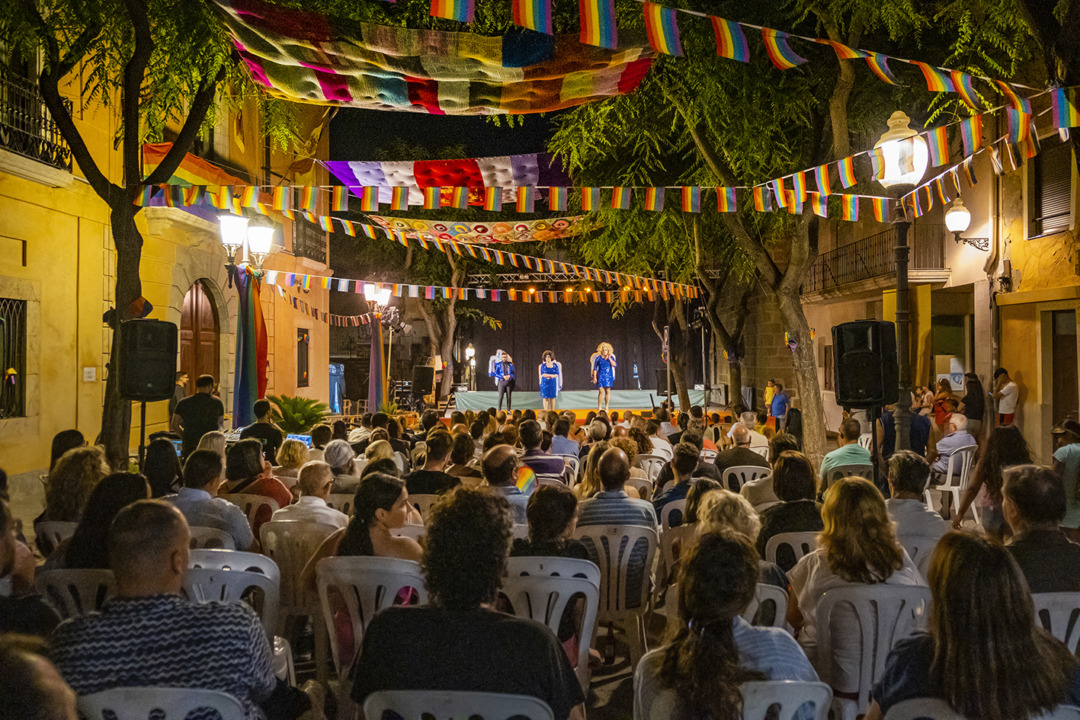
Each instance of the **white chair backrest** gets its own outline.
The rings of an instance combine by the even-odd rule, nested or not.
[[[899,543],[905,550],[924,578],[927,577],[931,558],[940,538],[935,536],[917,535],[904,535],[898,534],[897,539]]]
[[[680,554],[685,550],[687,542],[695,536],[698,530],[698,524],[686,524],[666,529],[661,535],[659,540],[661,557],[661,566],[669,575],[677,560],[675,553],[676,543],[680,548]],[[664,583],[668,579],[657,577],[657,583]]]
[[[588,658],[598,612],[600,577],[599,568],[591,561],[578,559],[551,557],[511,557],[507,565],[507,574],[503,581],[502,590],[517,616],[544,623],[554,634],[558,635],[562,618],[572,598],[580,594],[586,600],[579,630],[578,656],[575,663],[575,670],[583,689],[587,687],[589,677]]]
[[[944,484],[934,487],[939,488],[958,488],[961,492],[966,489],[973,462],[974,455],[977,449],[976,445],[961,446],[953,451],[948,458],[945,480]]]
[[[871,433],[864,433],[859,436],[858,443],[862,448],[872,452],[872,441],[873,437]]]
[[[150,720],[184,720],[192,712],[199,709],[215,710],[220,720],[245,720],[246,714],[244,707],[238,699],[224,692],[200,689],[167,687],[121,687],[81,696],[77,700],[79,713],[88,720]]]
[[[418,541],[426,535],[426,527],[422,525],[407,524],[399,528],[391,529],[391,535],[398,537],[409,537]]]
[[[673,513],[678,512],[681,517],[685,515],[687,500],[681,499],[672,501],[665,504],[661,511],[660,516],[662,531],[665,532],[671,528],[670,520]]]
[[[918,698],[900,702],[891,707],[885,715],[883,720],[968,720],[964,716],[953,710],[946,701],[940,699],[926,698]],[[1080,720],[1080,708],[1062,705],[1051,711],[1032,718],[1032,720]]]
[[[318,595],[329,634],[333,659],[340,677],[344,677],[354,658],[364,631],[376,612],[393,604],[401,589],[410,588],[415,590],[421,603],[428,601],[419,563],[404,559],[362,556],[341,556],[321,559],[316,568]],[[334,621],[335,609],[341,610],[343,604],[351,624],[354,647],[342,649]]]
[[[231,550],[235,550],[235,542],[231,535],[217,528],[201,526],[190,526],[190,548],[194,549],[213,548]]]
[[[574,455],[560,455],[565,461],[571,472],[572,477],[576,477],[578,474],[580,466],[580,460],[578,456]]]
[[[835,655],[831,630],[833,614],[838,606],[843,605],[853,609],[861,641],[858,649],[859,665],[857,669],[858,689],[855,703],[857,708],[866,708],[870,701],[870,690],[884,670],[886,659],[895,644],[925,626],[931,596],[929,588],[922,586],[875,584],[871,585],[858,585],[830,590],[823,595],[816,611],[819,666],[819,673],[827,683],[833,668],[832,659]]]
[[[786,615],[788,600],[788,596],[785,589],[775,585],[758,582],[754,597],[750,604],[741,615],[748,622],[752,622],[763,604],[772,603],[774,610],[772,617],[773,622],[768,625],[775,627],[783,627],[786,621]]]
[[[816,720],[826,720],[832,700],[832,690],[825,682],[777,681],[744,682],[740,687],[743,698],[743,720],[763,720],[774,717],[778,720],[792,720],[807,716],[797,711],[806,703],[813,703],[813,714],[808,716]],[[775,715],[768,713],[772,706],[778,706]]]
[[[853,464],[839,466],[832,468],[827,475],[825,484],[825,488],[830,486],[839,479],[850,476],[857,476],[872,480],[873,476],[873,466],[869,464]]]
[[[271,515],[279,509],[279,505],[274,499],[261,495],[253,494],[236,493],[232,494],[223,494],[218,496],[238,506],[244,511],[247,516],[249,524],[254,527],[259,512],[262,507],[269,507]]]
[[[308,522],[288,521],[270,521],[261,526],[260,536],[263,552],[275,562],[280,570],[280,600],[282,613],[308,614],[313,610],[314,600],[299,583],[299,577],[303,569],[327,537],[339,530],[335,526]]]
[[[646,608],[649,594],[649,574],[652,568],[658,540],[656,531],[651,528],[623,525],[597,525],[578,528],[574,536],[585,544],[594,563],[599,567],[601,575],[600,592],[600,617],[605,618],[628,611],[628,601],[640,602],[638,609],[642,611]],[[631,590],[628,586],[628,579],[631,569],[643,575],[639,597],[630,597]],[[645,547],[643,568],[631,568],[633,552],[640,542]]]
[[[668,462],[668,458],[661,455],[653,454],[638,454],[634,459],[634,465],[643,469],[646,473],[649,480],[655,484],[656,480],[664,466]]]
[[[35,524],[34,529],[37,536],[46,542],[46,546],[55,549],[62,541],[71,537],[79,524],[76,522],[46,521]]]
[[[699,455],[699,459],[704,462],[709,463],[714,462],[717,455],[717,450],[702,449]]]
[[[403,475],[408,473],[411,467],[409,458],[402,451],[396,451],[394,458],[395,462],[399,470]]]
[[[646,498],[650,497],[653,490],[653,483],[646,477],[636,477],[631,475],[625,483],[626,487],[633,487],[638,493],[641,498]]]
[[[1036,618],[1042,627],[1064,643],[1074,655],[1080,648],[1080,601],[1080,593],[1073,592],[1032,593],[1036,614]]]
[[[790,532],[776,534],[767,541],[765,555],[768,562],[776,562],[777,551],[782,545],[790,548],[794,554],[796,562],[804,556],[816,549],[817,538],[818,532]]]
[[[565,477],[562,473],[536,473],[536,477],[538,485],[557,485],[566,486]]]
[[[352,505],[355,497],[355,493],[331,493],[327,498],[326,502],[328,506],[350,516],[352,515]]]
[[[734,488],[735,493],[739,491],[741,487],[754,480],[771,475],[771,468],[759,466],[733,466],[724,470],[722,477],[722,484],[726,489],[730,489]],[[732,479],[737,481],[733,486]]]
[[[768,445],[752,445],[748,448],[752,451],[762,456],[765,460],[769,460],[769,456],[770,452]]]
[[[78,617],[99,609],[105,601],[114,595],[116,591],[115,579],[111,570],[99,569],[59,569],[37,572],[35,578],[36,589],[63,619]]]
[[[528,524],[514,523],[512,526],[512,537],[515,539],[527,539],[528,535]]]
[[[387,711],[403,720],[421,720],[425,718],[480,718],[484,720],[507,720],[511,718],[524,718],[528,720],[554,720],[553,712],[547,704],[533,696],[457,691],[408,691],[380,691],[369,694],[363,705],[364,717],[374,720],[381,720]]]
[[[273,559],[260,553],[221,549],[208,549],[192,549],[189,554],[189,568],[198,568],[248,571],[261,573],[265,575],[280,578],[280,569]]]
[[[437,494],[410,494],[408,498],[409,502],[415,506],[422,518],[426,521],[430,509],[438,500],[441,496]]]
[[[201,555],[189,559],[190,566],[184,584],[183,593],[190,601],[203,603],[213,601],[226,602],[254,600],[253,605],[259,614],[268,639],[272,641],[274,629],[278,620],[280,585],[280,573],[273,561],[255,553],[228,551],[202,551],[213,555]],[[251,590],[257,590],[257,597],[252,597]]]

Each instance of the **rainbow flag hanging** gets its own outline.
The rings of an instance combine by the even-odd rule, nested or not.
[[[189,206],[198,205],[205,194],[206,186],[194,185],[184,189],[184,205]]]
[[[801,171],[796,173],[792,176],[794,193],[799,202],[805,202],[807,197],[807,192],[805,171]]]
[[[376,236],[374,226],[367,224],[361,224],[362,230],[365,236],[371,239],[376,239]]]
[[[960,124],[960,128],[964,151],[965,156],[971,156],[982,146],[983,140],[981,116],[977,115],[972,117],[964,119]]]
[[[831,40],[818,38],[815,42],[832,46],[839,60],[857,59],[866,58],[868,53],[852,48],[844,44]]]
[[[837,167],[842,186],[846,189],[850,188],[856,184],[853,163],[854,159],[852,155],[837,162]]]
[[[697,186],[684,186],[681,190],[681,208],[683,212],[699,213],[701,210],[701,188]]]
[[[1080,110],[1075,88],[1059,88],[1052,91],[1051,95],[1052,105],[1052,115],[1054,127],[1059,129],[1080,126]]]
[[[952,79],[936,68],[926,63],[918,61],[910,61],[920,69],[927,83],[928,90],[931,92],[958,92],[953,83]]]
[[[227,185],[221,185],[210,193],[210,202],[216,209],[225,210],[230,208],[232,199],[232,187]]]
[[[628,186],[617,186],[613,188],[611,204],[612,209],[625,210],[630,208],[631,188]]]
[[[871,203],[874,217],[876,221],[882,223],[887,222],[888,214],[888,199],[883,197],[871,197]]]
[[[793,68],[809,61],[793,51],[788,41],[789,35],[781,31],[768,28],[762,28],[762,34],[768,56],[773,65],[782,71]]]
[[[317,208],[317,188],[313,186],[304,186],[301,190],[301,210],[308,212],[315,212]]]
[[[858,202],[859,196],[855,195],[841,195],[842,206],[842,219],[845,221],[857,222],[859,218],[859,204]]]
[[[932,184],[937,195],[940,201],[943,205],[948,203],[952,200],[948,195],[945,187],[943,177],[939,176],[938,178],[935,178]]]
[[[866,59],[868,65],[873,73],[882,81],[895,86],[897,82],[887,64],[887,56],[868,51]]]
[[[489,186],[484,188],[484,210],[498,212],[502,210],[502,188]]]
[[[440,208],[441,192],[441,188],[436,186],[423,188],[424,197],[423,208],[428,210]]]
[[[332,218],[329,216],[319,216],[319,225],[322,230],[329,232],[333,232]]]
[[[815,168],[814,172],[818,193],[823,196],[827,196],[831,194],[831,189],[829,175],[829,165],[825,164]]]
[[[456,186],[452,188],[450,195],[450,207],[457,209],[466,209],[468,205],[469,195],[469,187]]]
[[[255,208],[258,203],[258,187],[254,186],[246,186],[241,193],[240,203],[243,208]]]
[[[977,183],[977,178],[974,172],[973,163],[973,158],[969,157],[963,161],[959,167],[959,171],[963,173],[966,180],[969,186],[975,186]],[[956,183],[959,190],[959,182]]]
[[[339,218],[344,230],[345,234],[351,237],[356,237],[356,231],[354,223],[351,221]]]
[[[431,0],[430,11],[430,16],[454,20],[465,23],[470,23],[474,22],[475,10],[475,0]]]
[[[828,218],[828,197],[818,193],[810,193],[809,196],[811,208],[815,215],[824,218]]]
[[[513,24],[550,35],[553,35],[551,5],[551,0],[512,0]]]
[[[658,52],[675,56],[683,56],[683,50],[680,38],[675,8],[670,8],[650,2],[644,2],[644,19],[649,43],[652,48]]]
[[[272,209],[280,211],[287,210],[292,211],[292,188],[279,186],[274,188],[272,192]]]
[[[665,187],[648,187],[645,192],[644,207],[645,211],[663,212],[665,196]]]
[[[978,96],[974,88],[972,77],[968,74],[955,70],[951,70],[950,75],[956,92],[960,94],[964,102],[973,110],[977,110],[979,106]]]
[[[343,212],[348,211],[348,207],[349,189],[344,186],[335,186],[332,191],[331,210],[335,212]]]
[[[375,186],[366,186],[361,189],[361,205],[360,210],[363,212],[377,212],[380,210],[378,199],[379,188]]]
[[[139,192],[134,201],[134,205],[138,207],[145,207],[149,206],[153,195],[154,186],[145,185],[141,187]]]
[[[549,211],[566,211],[568,203],[568,192],[566,187],[555,186],[548,189],[549,197]]]
[[[940,126],[927,132],[926,136],[931,166],[936,167],[949,163],[948,141],[946,130],[946,126]]]
[[[609,49],[615,49],[617,45],[617,30],[615,22],[615,15],[614,0],[579,0],[580,32],[580,40],[582,44],[597,46]]]
[[[774,195],[780,208],[789,208],[788,196],[784,186],[783,178],[778,178],[767,182]]]
[[[793,191],[785,191],[785,197],[789,214],[795,215],[802,214],[804,202],[799,200]]]
[[[1012,109],[1031,115],[1032,111],[1030,100],[1026,98],[1020,98],[1007,83],[999,80],[994,81],[1001,93],[1006,99]]]
[[[718,17],[710,16],[716,41],[717,56],[723,57],[741,62],[749,62],[750,56],[748,43],[743,30],[741,24]]]
[[[581,199],[582,211],[586,212],[590,212],[598,209],[600,204],[600,187],[583,187],[581,191],[582,194]]]
[[[516,189],[516,211],[519,213],[533,213],[535,204],[535,188],[531,186],[521,186]]]
[[[1008,122],[1008,131],[1007,136],[1010,143],[1022,143],[1030,132],[1030,125],[1031,115],[1010,108],[1006,111]]]
[[[882,147],[875,147],[870,152],[868,156],[871,161],[872,169],[872,175],[874,179],[880,182],[884,177],[886,164],[884,151]]]
[[[718,204],[718,211],[722,213],[732,212],[736,212],[736,195],[735,188],[727,187],[719,187],[716,189]]]
[[[755,186],[753,189],[753,197],[754,209],[759,212],[771,212],[771,205],[768,194],[764,186]]]

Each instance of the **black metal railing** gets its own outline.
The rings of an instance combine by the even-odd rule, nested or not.
[[[327,258],[326,245],[326,234],[321,228],[298,217],[293,221],[293,242],[292,249],[295,256],[308,258],[319,263],[325,263]]]
[[[70,172],[72,168],[72,156],[69,148],[63,139],[45,104],[35,83],[10,71],[0,70],[0,148],[19,154],[45,164]],[[65,99],[64,103],[71,111],[71,102]]]
[[[0,298],[0,376],[2,380],[0,387],[0,418],[19,417],[25,415],[25,388],[27,327],[27,300]]]
[[[895,275],[896,226],[891,226],[886,230],[819,255],[807,273],[803,286],[803,292],[821,291],[877,277]],[[945,258],[945,228],[943,224],[915,223],[909,227],[908,240],[910,248],[909,270],[943,270]]]

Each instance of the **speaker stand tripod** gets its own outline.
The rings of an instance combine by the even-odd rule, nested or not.
[[[140,401],[140,420],[141,424],[140,433],[140,441],[138,455],[138,459],[140,471],[143,465],[145,454],[146,418],[146,401]]]

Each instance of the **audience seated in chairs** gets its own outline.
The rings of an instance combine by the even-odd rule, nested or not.
[[[654,497],[652,504],[657,517],[661,517],[661,512],[665,506],[674,501],[685,499],[692,483],[692,477],[699,464],[699,451],[697,447],[689,442],[680,442],[675,446],[673,458],[666,467],[672,468],[674,477],[674,484]],[[683,524],[682,512],[673,509],[669,525],[674,527]],[[658,480],[657,487],[664,487]]]
[[[493,447],[484,454],[482,462],[482,472],[487,483],[489,492],[503,496],[509,502],[515,524],[526,524],[529,495],[518,486],[518,459],[512,445],[500,444]]]
[[[158,498],[178,491],[182,476],[182,467],[177,454],[175,446],[170,439],[160,437],[151,441],[146,447],[145,454],[141,467],[141,471],[150,485],[152,497]]]
[[[99,447],[85,447],[81,446],[66,451],[57,461],[45,480],[45,509],[34,521],[35,526],[44,521],[61,522],[77,522],[94,487],[110,472],[106,460],[104,451]],[[45,556],[54,550],[51,546],[44,546],[39,538],[38,547]]]
[[[60,620],[57,614],[34,590],[35,559],[31,550],[16,537],[15,522],[11,515],[8,502],[0,497],[0,580],[6,581],[11,591],[7,594],[0,594],[0,634],[13,633],[45,637],[52,632]],[[0,672],[0,682],[7,678]]]
[[[924,458],[909,450],[895,451],[889,461],[888,483],[891,497],[886,502],[886,507],[890,516],[896,524],[896,531],[899,536],[917,536],[938,539],[949,530],[948,522],[942,519],[940,515],[927,508],[925,501],[925,490],[929,479],[930,469],[929,463]]]
[[[978,463],[974,466],[971,479],[960,503],[960,508],[952,518],[953,529],[959,529],[964,516],[978,497],[980,490],[984,490],[981,510],[981,523],[983,530],[996,538],[1001,539],[1008,536],[1010,529],[1003,516],[1002,497],[1003,475],[1007,467],[1030,464],[1034,462],[1029,446],[1016,425],[995,427],[981,451]]]
[[[301,470],[297,484],[301,494],[300,498],[294,504],[278,509],[271,518],[274,521],[288,520],[329,525],[340,529],[345,528],[349,521],[348,515],[328,506],[326,501],[335,485],[335,476],[330,465],[325,462],[313,461],[305,464]]]
[[[945,700],[952,709],[966,717],[993,720],[1034,717],[1061,704],[1080,705],[1080,675],[1077,660],[1064,645],[1039,626],[1023,574],[1007,549],[969,533],[950,532],[941,539],[930,562],[929,581],[932,598],[929,610],[929,633],[899,641],[890,654],[880,680],[875,686],[865,720],[880,720],[896,703],[913,698],[936,698]]]
[[[617,448],[609,447],[596,458],[594,467],[603,489],[590,498],[581,502],[579,506],[578,526],[599,525],[629,525],[653,528],[657,527],[656,511],[649,502],[630,497],[626,492],[625,483],[629,476],[629,462],[624,452]],[[589,463],[593,462],[594,452],[589,455]]]
[[[549,455],[541,449],[543,438],[543,433],[538,422],[531,420],[527,420],[521,424],[520,431],[521,443],[525,451],[522,457],[522,463],[529,466],[538,474],[564,476],[564,482],[567,470],[566,461],[561,457]]]
[[[477,469],[469,464],[475,457],[475,443],[470,434],[459,434],[454,437],[450,455],[450,464],[444,471],[449,475],[458,479],[462,484],[473,487],[478,486],[483,479],[482,473]]]
[[[1005,519],[1013,533],[1007,548],[1021,570],[1032,593],[1061,592],[1080,592],[1080,545],[1071,542],[1060,528],[1066,509],[1065,494],[1061,478],[1049,468],[1035,465],[1020,465],[1005,470],[1003,509]]]
[[[277,465],[273,467],[274,476],[281,480],[291,491],[296,482],[300,470],[308,460],[308,451],[306,446],[303,442],[293,439],[286,439],[278,450],[275,459]]]
[[[673,449],[671,444],[661,432],[661,422],[658,417],[648,421],[645,432],[652,447],[649,453],[661,456],[666,460],[670,460],[672,457]]]
[[[425,463],[423,467],[412,472],[405,479],[406,485],[410,494],[440,494],[459,484],[461,480],[443,471],[449,461],[454,441],[449,432],[440,429],[431,433],[426,440],[426,448]]]
[[[725,470],[731,467],[748,466],[769,467],[769,463],[764,456],[750,449],[751,439],[751,430],[742,424],[735,424],[731,436],[735,446],[719,453],[713,461],[722,478]],[[727,488],[737,492],[740,488]]]
[[[326,445],[333,440],[333,431],[330,425],[320,424],[313,427],[309,432],[311,440],[311,446],[308,452],[308,461],[325,461],[324,452]]]
[[[730,532],[740,534],[753,544],[757,541],[761,528],[760,519],[746,499],[726,489],[721,489],[706,495],[703,499],[699,513],[699,525],[701,534],[713,532]],[[761,559],[759,563],[759,575],[758,582],[773,585],[787,590],[789,585],[785,572],[774,563]]]
[[[761,531],[757,538],[757,549],[763,557],[769,540],[777,534],[795,532],[815,532],[823,529],[821,509],[816,500],[816,477],[812,463],[804,454],[794,451],[785,451],[776,459],[773,469],[773,489],[781,502],[764,510],[761,514]],[[795,564],[795,557],[789,554],[785,547],[778,551],[776,560],[779,566],[788,572]]]
[[[150,496],[150,488],[145,477],[135,473],[116,473],[105,477],[99,482],[91,494],[78,525],[70,538],[61,542],[46,561],[44,569],[109,569],[109,562],[107,548],[107,538],[110,525],[121,509],[137,500],[146,499]]]
[[[840,423],[838,439],[839,447],[825,455],[822,461],[819,473],[823,487],[828,481],[829,472],[836,467],[856,465],[871,465],[871,452],[859,445],[859,439],[862,433],[862,426],[857,418],[849,416]]]
[[[542,485],[530,497],[527,505],[528,537],[514,539],[511,550],[511,556],[539,556],[590,559],[584,544],[572,538],[578,522],[578,501],[574,493],[564,486],[556,485]]]
[[[773,477],[771,473],[746,482],[739,490],[740,495],[747,498],[755,508],[768,504],[780,502],[780,498],[775,494]],[[780,457],[785,452],[790,451],[799,452],[799,446],[795,437],[785,432],[777,432],[770,441],[770,451],[769,456],[771,464],[774,469]]]
[[[109,533],[109,558],[117,583],[117,596],[107,601],[101,611],[66,621],[54,633],[52,657],[62,676],[77,694],[90,694],[115,687],[138,686],[174,686],[219,690],[238,698],[251,718],[259,717],[260,709],[272,718],[298,718],[313,707],[308,695],[277,680],[272,669],[272,653],[258,616],[246,603],[191,603],[180,596],[189,563],[189,530],[183,515],[174,506],[159,500],[140,500],[119,512]]]
[[[703,436],[696,424],[692,422],[690,428],[681,434],[680,442],[685,442],[693,446],[698,454],[699,461],[691,473],[693,478],[709,478],[717,481],[721,481],[721,474],[717,467],[711,462],[706,462],[700,459],[704,444]],[[655,481],[657,490],[664,488],[673,478],[672,461],[668,461],[661,469]],[[673,459],[675,453],[673,449]]]
[[[966,430],[966,417],[959,413],[948,414],[946,421],[942,426],[945,434],[937,441],[934,451],[927,457],[930,462],[935,484],[939,484],[944,481],[944,475],[948,469],[949,459],[954,451],[962,447],[976,445],[976,441]],[[954,464],[954,473],[959,473],[959,465]]]
[[[554,635],[544,626],[486,608],[494,601],[502,580],[511,541],[511,516],[505,499],[497,494],[466,488],[453,489],[433,507],[421,563],[431,603],[421,607],[388,607],[376,615],[367,628],[353,672],[353,700],[362,704],[370,693],[380,690],[447,690],[527,694],[549,704],[557,720],[583,717],[584,694],[567,658]]]
[[[223,499],[215,497],[222,482],[222,458],[212,450],[195,450],[187,459],[184,466],[184,486],[175,495],[164,498],[178,508],[185,517],[189,525],[214,528],[225,532],[230,535],[237,549],[246,550],[254,546],[254,536],[246,515],[239,507]]]
[[[47,649],[44,640],[23,635],[10,634],[0,638],[0,720],[78,720],[75,694],[46,657]]]
[[[292,503],[292,496],[288,489],[272,475],[272,466],[263,459],[262,451],[259,441],[252,439],[240,441],[229,447],[226,453],[226,463],[225,472],[227,481],[223,491],[229,494],[243,494],[260,495],[274,500],[280,509]],[[263,507],[252,528],[257,535],[262,523],[268,521],[272,513]]]
[[[355,455],[351,447],[345,440],[336,439],[329,442],[325,447],[323,461],[331,468],[334,478],[331,492],[337,494],[347,494],[356,493],[359,483],[354,463]]]
[[[634,720],[666,720],[673,717],[695,717],[719,720],[741,720],[741,683],[754,680],[786,680],[817,681],[817,674],[794,639],[781,628],[753,627],[739,616],[753,600],[759,575],[758,556],[748,538],[734,533],[706,532],[684,557],[678,579],[679,631],[668,644],[645,655],[634,672]]]

